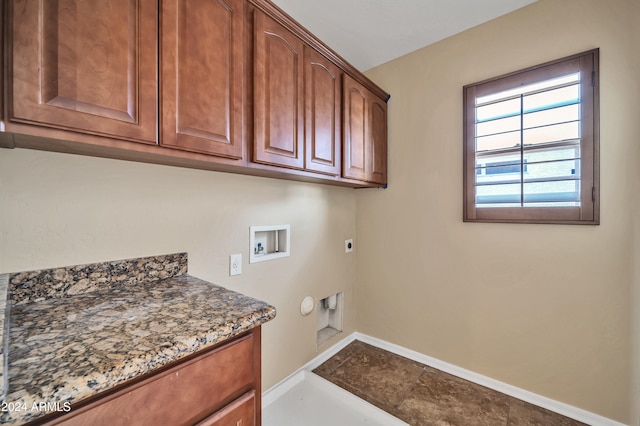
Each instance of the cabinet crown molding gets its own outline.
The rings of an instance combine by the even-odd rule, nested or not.
[[[252,5],[266,13],[305,42],[330,60],[357,81],[365,86],[377,96],[387,102],[390,98],[390,94],[388,93],[363,74],[323,42],[312,34],[303,26],[276,5],[267,0],[248,0]]]

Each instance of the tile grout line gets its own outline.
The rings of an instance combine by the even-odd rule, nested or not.
[[[627,425],[608,418],[534,393],[482,375],[455,365],[421,353],[359,332],[355,332],[356,339],[368,344],[399,355],[458,378],[495,391],[512,398],[516,401],[521,401],[534,407],[547,411],[583,425],[604,426],[627,426]]]
[[[389,413],[379,405],[395,408],[394,407],[375,397],[374,397],[358,388],[349,384],[344,381],[340,379],[334,378],[335,381],[330,381],[345,390],[362,399],[370,404],[375,406],[379,409],[384,411],[393,416],[396,417],[393,413]],[[363,395],[367,397],[368,399],[363,398],[355,394],[349,389],[353,389],[359,392]],[[344,387],[335,382],[338,382],[342,384],[347,387]],[[381,405],[374,404],[375,402]]]
[[[414,382],[410,387],[405,393],[398,404],[394,406],[392,404],[393,411],[392,415],[397,418],[399,418],[397,415],[400,407],[405,400],[411,393],[415,389],[420,378],[426,371],[426,365],[409,359],[401,355],[390,352],[378,347],[369,344],[365,342],[359,341],[371,349],[376,351],[383,355],[385,358],[396,357],[404,360],[409,361],[420,367],[421,371],[417,376]],[[379,401],[378,399],[368,395],[366,395],[372,399]]]
[[[332,375],[349,360],[355,355],[356,355],[357,351],[354,353],[353,353],[350,355],[343,361],[334,368],[325,374],[329,375]],[[316,371],[315,370],[319,369],[324,363],[312,370],[315,374],[319,374],[314,372]]]
[[[426,372],[426,370],[425,366],[421,366],[422,372],[418,375],[413,384],[405,394],[399,403],[395,408],[394,416],[398,412],[400,407],[410,394],[415,390],[420,379]]]
[[[355,350],[338,365],[327,374],[327,378],[331,377],[331,382],[357,396],[402,421],[406,421],[399,417],[400,408],[408,398],[416,392],[418,384],[423,376],[432,369],[440,374],[454,378],[470,384],[480,389],[484,392],[491,392],[506,397],[506,416],[502,420],[506,423],[497,423],[506,426],[511,426],[511,414],[513,413],[514,403],[518,401],[526,402],[520,399],[482,384],[468,380],[411,358],[395,353],[360,340],[356,339],[354,342],[364,343],[365,348],[360,348]],[[356,384],[351,384],[333,375],[349,361],[360,355],[367,353],[366,348],[368,347],[376,353],[380,353],[386,362],[395,357],[408,361],[421,369],[414,380],[403,394],[401,400],[396,404],[391,404],[390,399],[386,402],[374,396],[360,387]],[[536,406],[535,404],[531,404],[534,408],[550,411],[542,407]],[[566,417],[561,414],[552,411],[550,412],[561,417]],[[515,416],[514,421],[518,421],[518,415]],[[382,407],[388,407],[390,411]]]
[[[385,356],[393,355],[397,357],[397,355],[360,341],[359,342],[367,346],[364,348],[357,348],[352,354],[347,357],[343,361],[324,376],[320,376],[355,395],[353,391],[355,390],[361,394],[360,398],[393,416],[397,418],[396,414],[401,404],[408,395],[415,387],[419,378],[424,372],[424,367],[421,367],[422,371],[418,376],[414,384],[404,396],[398,405],[389,404],[371,395],[359,387],[353,386],[334,375],[337,370],[344,365],[351,359],[361,353],[369,347],[374,350],[379,351]],[[382,406],[391,408],[392,412],[389,412]]]
[[[397,415],[402,404],[411,393],[415,390],[420,379],[426,372],[427,366],[421,363],[414,361],[402,356],[363,342],[359,341],[367,347],[357,349],[341,363],[330,371],[326,373],[326,379],[346,390],[354,394],[354,390],[361,394],[361,398],[386,412],[388,411],[382,407],[387,407],[392,410],[389,414],[401,420]],[[366,350],[365,349],[372,350],[379,353],[386,358],[393,357],[397,357],[411,362],[421,369],[413,383],[405,393],[397,404],[389,404],[373,396],[361,388],[354,386],[334,376],[334,373],[351,359]],[[367,398],[362,398],[363,396]]]

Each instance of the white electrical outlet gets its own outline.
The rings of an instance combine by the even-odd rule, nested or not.
[[[233,276],[238,275],[242,273],[242,254],[232,254],[234,255],[230,255],[230,276]]]
[[[353,239],[349,239],[345,240],[345,253],[351,253],[353,250],[354,245],[353,243]]]

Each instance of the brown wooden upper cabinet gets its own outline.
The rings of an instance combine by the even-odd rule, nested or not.
[[[323,173],[335,176],[340,175],[340,163],[342,94],[341,78],[342,72],[337,66],[310,47],[305,46],[304,53],[305,71],[305,166],[307,170]]]
[[[382,184],[387,184],[387,103],[361,84],[356,81],[351,77],[345,74],[343,91],[344,101],[343,176],[348,178]]]
[[[4,50],[0,81],[0,143],[1,148],[23,147],[83,154],[356,187],[376,187],[386,185],[386,93],[268,0],[7,0],[0,9],[7,31],[1,31],[0,47]]]
[[[341,108],[341,70],[333,63],[306,44],[286,28],[260,11],[256,11],[254,24],[255,38],[254,85],[254,162],[316,172],[336,176],[340,174]]]
[[[304,75],[303,58],[304,43],[296,36],[263,12],[256,10],[254,17],[255,44],[254,49],[254,139],[253,162],[299,169],[304,169],[304,124],[303,79]]]
[[[12,79],[12,103],[9,108],[9,120],[152,144],[157,142],[157,2],[152,0],[79,1],[75,0],[42,1],[16,0],[11,3],[12,39],[12,66],[9,72]]]
[[[161,5],[161,123],[161,145],[191,151],[239,159],[243,157],[242,116],[243,82],[243,42],[244,0],[162,0]]]
[[[242,112],[244,0],[164,0],[160,1],[161,29],[158,28],[158,2],[151,0],[80,1],[76,0],[43,1],[17,0],[13,2],[13,51],[21,53],[13,56],[13,99],[11,120],[127,140],[161,145],[178,149],[238,159],[243,157]],[[162,83],[158,101],[158,81]],[[160,120],[161,135],[156,131]],[[158,121],[158,108],[162,114]]]

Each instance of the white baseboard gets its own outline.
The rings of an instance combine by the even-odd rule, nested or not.
[[[305,371],[311,371],[309,370],[299,369],[267,390],[263,392],[262,397],[262,405],[263,409],[271,404],[305,378]]]
[[[621,423],[585,410],[536,394],[457,366],[397,345],[361,333],[355,332],[317,356],[286,378],[263,393],[263,407],[268,405],[297,383],[299,371],[311,371],[319,366],[356,339],[361,341],[434,368],[499,392],[593,426],[628,426]]]

